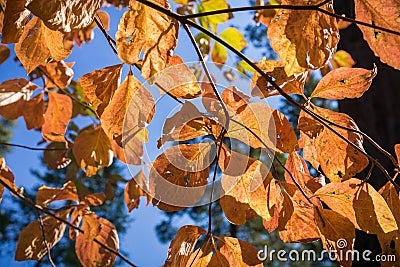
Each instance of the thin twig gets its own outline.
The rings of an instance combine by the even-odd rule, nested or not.
[[[94,20],[96,24],[103,34],[108,42],[113,51],[117,56],[118,54],[118,52],[116,48],[115,49],[116,42],[108,33],[105,29],[103,25],[96,16],[95,18],[94,16]]]
[[[26,149],[36,151],[56,151],[54,150],[65,151],[69,149],[67,148],[41,148],[33,147],[17,144],[2,142],[0,142],[0,145],[9,146],[17,147]]]
[[[80,228],[78,227],[66,220],[56,215],[40,206],[35,204],[24,196],[24,195],[17,191],[8,184],[1,179],[0,180],[0,184],[1,184],[16,196],[29,206],[33,208],[38,211],[42,212],[67,225],[83,234],[85,232]],[[119,251],[112,248],[103,243],[96,238],[92,240],[106,250],[116,255],[129,265],[133,267],[137,267],[132,262],[119,252]]]
[[[51,257],[50,248],[46,239],[46,237],[43,222],[39,211],[37,210],[36,210],[38,218],[40,229],[42,233],[42,235],[43,241],[46,247],[48,258],[50,263],[52,267],[56,267],[56,266],[53,261]]]

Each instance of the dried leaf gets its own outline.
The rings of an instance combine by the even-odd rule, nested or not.
[[[8,46],[0,44],[0,64],[4,63],[9,57],[10,55],[10,48],[9,50]]]
[[[151,122],[154,110],[155,103],[153,98],[149,91],[131,74],[128,74],[127,78],[121,84],[116,91],[109,105],[105,109],[100,119],[102,123],[102,126],[109,138],[121,142],[124,123],[125,125],[125,129],[129,129],[131,132],[136,133],[140,131],[140,129],[144,128],[146,124]],[[118,144],[122,147],[122,142]],[[129,111],[129,115],[125,116]]]
[[[72,101],[70,97],[57,93],[48,90],[49,103],[44,116],[45,121],[42,127],[42,133],[43,137],[46,141],[61,142],[65,142],[66,140],[64,135],[68,124],[71,118],[72,114]]]
[[[91,176],[96,174],[97,170],[103,167],[107,167],[111,165],[113,159],[113,155],[111,145],[107,136],[100,125],[95,128],[90,126],[80,131],[80,132],[76,138],[72,151],[79,166],[85,171],[87,176]]]
[[[84,28],[92,23],[94,16],[99,8],[101,7],[102,1],[100,0],[86,0],[88,1],[70,0],[61,1],[55,0],[48,1],[46,0],[32,0],[27,7],[30,11],[41,19],[42,19],[46,26],[52,30],[56,31],[67,32],[75,31]]]
[[[7,184],[12,188],[16,188],[14,184],[14,176],[8,166],[6,166],[6,163],[4,158],[0,158],[0,179],[1,181],[6,183]],[[2,200],[2,197],[4,191],[4,187],[3,184],[0,184],[0,204]]]
[[[98,206],[103,205],[106,199],[106,195],[103,193],[95,193],[87,195],[84,198],[84,202],[90,206]]]
[[[146,196],[148,202],[150,199],[146,192],[148,192],[146,181],[147,180],[142,170],[141,170],[127,183],[124,192],[124,201],[128,209],[128,213],[135,209],[139,207],[140,199],[141,196]]]
[[[285,165],[286,169],[290,172],[295,180],[300,186],[305,187],[308,182],[313,181],[313,177],[310,175],[306,162],[295,152],[293,152],[289,154]],[[293,180],[287,172],[286,171],[284,175],[287,183],[289,183],[294,184]]]
[[[368,164],[368,158],[360,152],[315,120],[301,111],[299,119],[298,129],[305,133],[302,137],[301,143],[303,144],[304,158],[312,163],[314,168],[321,167],[325,175],[332,181],[337,181],[346,180],[352,177],[357,173],[361,172]],[[332,122],[351,129],[359,130],[353,119],[344,113],[340,113],[317,107],[313,111]],[[336,128],[334,129],[345,138],[353,143],[360,149],[364,151],[362,144],[363,138],[360,134],[347,130]]]
[[[367,183],[361,184],[360,180],[353,178],[343,182],[333,182],[324,186],[315,192],[315,196],[316,196],[333,210],[348,218],[353,223],[355,227],[368,233],[376,234],[387,233],[398,229],[394,216],[382,196],[371,186]]]
[[[373,78],[377,75],[377,71],[376,65],[372,71],[360,68],[353,68],[343,67],[330,71],[327,75],[322,78],[315,89],[310,97],[317,97],[335,100],[341,100],[345,98],[358,98],[362,96],[365,91],[367,91],[372,83]]]
[[[117,65],[111,66],[85,74],[78,81],[84,90],[83,94],[85,101],[92,105],[95,110],[100,117],[107,106],[110,102],[113,96],[119,85],[120,78],[122,66],[122,63]]]
[[[71,67],[75,64],[73,63],[67,63],[63,61],[56,61],[58,62],[54,62],[48,63],[44,65],[39,66],[40,70],[45,74],[46,80],[46,88],[53,87],[66,88],[70,83],[74,74],[74,73]]]
[[[235,113],[240,113],[247,106],[250,101],[250,97],[245,94],[238,89],[237,87],[233,86],[227,88],[222,92],[221,97],[226,106],[231,110]]]
[[[44,186],[39,187],[36,197],[36,204],[44,207],[48,206],[51,202],[59,200],[69,200],[77,202],[78,200],[77,190],[75,185],[72,181],[68,181],[68,182],[64,184],[62,188],[53,188],[49,187],[42,185]]]
[[[28,101],[25,101],[23,107],[22,114],[24,118],[26,125],[27,129],[29,130],[33,129],[38,128],[44,124],[45,122],[44,113],[45,105],[43,99],[43,93],[41,93],[36,96]]]
[[[25,6],[27,2],[26,0],[13,0],[12,5],[10,1],[5,7],[5,10],[2,31],[2,43],[16,43],[19,39],[23,32],[26,22],[28,18],[31,13],[29,10],[25,9]]]
[[[297,137],[292,126],[284,114],[275,109],[272,114],[275,126],[276,134],[276,151],[282,153],[288,153],[299,150],[299,146],[297,141]]]
[[[59,169],[66,167],[71,161],[71,159],[66,157],[67,147],[65,142],[53,142],[48,145],[43,153],[43,163],[45,163],[46,164],[48,169],[52,170]]]
[[[211,243],[209,242],[204,242],[204,243],[201,247],[197,249],[191,254],[189,259],[187,262],[191,264],[192,266],[201,267],[205,267],[210,266],[209,264],[211,260],[213,253],[212,255]]]
[[[153,76],[166,68],[172,51],[175,49],[177,41],[178,25],[176,21],[172,22],[168,16],[157,11],[141,3],[130,1],[130,9],[125,12],[120,21],[116,35],[116,39],[118,51],[118,55],[123,62],[131,65],[138,62],[141,52],[144,51],[143,60],[141,71],[143,77],[147,79]],[[160,0],[159,4],[169,9],[168,1]]]
[[[85,239],[85,236],[83,234],[79,234],[76,239],[75,247],[78,258],[81,264],[85,267],[100,266],[98,265],[108,267],[113,265],[116,259],[116,255],[110,251],[106,250],[98,244],[92,241]],[[104,218],[98,217],[98,223],[102,226],[99,232],[94,238],[100,242],[104,244],[110,248],[117,251],[119,250],[119,239],[114,225],[110,222]]]
[[[21,99],[25,100],[29,100],[32,94],[39,86],[23,78],[18,78],[16,79],[12,79],[4,81],[0,85],[0,107],[8,105],[16,102]]]
[[[400,22],[398,18],[400,14],[399,7],[399,2],[396,0],[383,1],[375,0],[366,0],[368,1],[355,0],[355,15],[358,20],[374,25],[383,26],[384,28],[396,31],[400,28]],[[370,28],[365,26],[357,25],[361,30],[365,39],[376,56],[380,57],[381,61],[397,69],[400,69],[400,48],[398,44],[400,43],[400,36]]]
[[[197,226],[190,225],[186,225],[179,229],[171,243],[168,250],[167,258],[163,266],[165,267],[180,266],[186,266],[191,255],[200,236],[206,234],[205,230]]]
[[[288,76],[306,71],[308,69],[317,69],[325,65],[333,53],[339,40],[339,34],[336,21],[336,18],[322,13],[315,10],[295,10],[279,9],[268,28],[268,35],[272,48],[276,51],[283,62],[285,70]],[[323,0],[314,0],[310,1],[306,0],[299,1],[295,0],[283,0],[281,5],[315,5],[321,3]],[[329,12],[334,13],[333,7],[330,3],[320,7]]]
[[[253,266],[262,267],[263,265],[257,256],[257,250],[253,246],[246,242],[236,238],[228,237],[217,237],[220,244],[220,250],[221,254],[225,256],[228,261],[230,266],[239,266],[244,267]]]
[[[50,216],[42,217],[43,227],[45,237],[45,242],[43,239],[43,234],[40,225],[39,221],[33,221],[22,230],[19,236],[15,253],[15,261],[35,260],[39,260],[47,253],[48,249],[47,246],[50,248],[57,244],[61,239],[64,233],[66,225],[62,222]],[[67,220],[71,209],[69,209],[64,211],[56,213],[55,215],[60,218]]]

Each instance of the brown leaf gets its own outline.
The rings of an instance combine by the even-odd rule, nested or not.
[[[268,28],[268,36],[270,40],[272,48],[276,51],[283,62],[285,70],[288,76],[303,72],[308,69],[318,69],[327,63],[332,54],[335,49],[339,39],[339,34],[336,21],[336,18],[322,13],[315,10],[295,10],[279,9]],[[299,1],[295,0],[283,0],[281,5],[315,5],[321,3],[323,0],[314,0],[310,1],[306,0]],[[330,12],[335,13],[331,4],[327,4],[321,7],[321,8]]]
[[[83,201],[90,206],[98,206],[103,205],[106,199],[106,195],[103,193],[94,193],[85,196]]]
[[[248,104],[251,98],[242,92],[241,92],[237,87],[233,86],[227,88],[222,92],[221,97],[226,106],[235,113],[239,113],[245,109]]]
[[[302,137],[301,143],[303,144],[304,158],[312,163],[314,168],[321,167],[325,175],[332,181],[337,181],[346,180],[352,177],[357,173],[361,172],[368,164],[368,158],[343,140],[331,131],[312,118],[303,111],[300,111],[298,129],[305,133]],[[314,107],[314,112],[328,120],[345,127],[356,130],[359,130],[353,119],[346,114],[332,111],[318,107]],[[363,138],[360,134],[347,130],[341,129],[334,127],[336,131],[363,151],[364,151],[362,144]],[[308,123],[303,123],[305,119]]]
[[[74,73],[71,67],[75,64],[73,63],[67,63],[63,61],[59,61],[55,62],[51,62],[44,65],[40,65],[39,67],[41,71],[45,74],[46,82],[46,87],[49,88],[53,87],[66,88],[70,83],[74,74]]]
[[[84,90],[83,95],[87,103],[91,104],[96,111],[99,116],[101,116],[107,106],[110,102],[113,96],[119,85],[122,63],[117,65],[111,66],[85,74],[78,81]]]
[[[153,205],[157,205],[159,209],[167,211],[179,210],[185,208],[174,206],[173,203],[182,204],[189,206],[197,202],[203,196],[208,179],[210,165],[213,160],[211,150],[214,143],[201,143],[199,144],[181,144],[170,148],[156,158],[153,163],[153,167],[150,172],[150,192],[153,197]],[[168,203],[164,202],[168,199]]]
[[[43,161],[47,166],[47,168],[51,170],[60,169],[66,167],[71,161],[71,159],[66,157],[67,147],[65,142],[53,142],[48,145],[43,153]]]
[[[310,175],[306,162],[295,152],[293,152],[288,155],[285,166],[287,170],[291,173],[293,177],[300,186],[305,187],[308,182],[313,181],[313,177]],[[289,183],[294,184],[294,183],[290,176],[286,171],[284,175],[287,183]]]
[[[11,1],[5,6],[5,10],[2,31],[2,43],[16,43],[19,39],[22,34],[25,25],[28,18],[31,13],[29,10],[25,9],[25,6],[27,2],[26,0],[14,0],[11,5]]]
[[[146,123],[150,123],[152,119],[155,105],[154,99],[151,94],[132,74],[128,74],[127,78],[121,84],[116,91],[111,101],[102,114],[100,119],[102,123],[103,128],[110,139],[116,140],[119,145],[122,146],[121,140],[122,140],[123,128],[125,124],[125,129],[130,131],[129,136],[131,139],[135,134],[131,135],[131,133],[136,133],[145,127]],[[125,114],[129,112],[129,116]]]
[[[233,151],[226,151],[231,155],[230,160],[234,161],[229,163],[232,167],[225,168],[222,175],[221,182],[222,189],[225,193],[221,199],[221,206],[227,218],[231,223],[238,224],[242,224],[246,222],[246,214],[248,209],[252,209],[260,216],[264,219],[269,220],[272,216],[271,212],[276,201],[275,194],[270,200],[270,193],[264,184],[268,185],[273,178],[268,169],[263,163],[257,160],[250,159],[246,156]],[[237,165],[236,162],[248,162],[247,166],[240,171],[236,167],[234,171],[231,170]],[[236,172],[237,176],[228,175],[232,172]]]
[[[395,151],[398,163],[400,164],[400,144],[396,144],[395,147]]]
[[[125,12],[120,21],[116,35],[116,39],[119,57],[125,63],[132,65],[139,61],[140,54],[144,51],[143,60],[141,71],[143,77],[147,79],[158,73],[166,68],[172,51],[176,48],[178,29],[178,24],[176,21],[172,22],[168,16],[157,11],[141,3],[130,1],[130,9]],[[157,2],[164,7],[169,8],[168,1],[161,0]]]
[[[138,137],[139,134],[140,136],[140,132],[137,134],[129,139],[129,137],[125,144],[123,144],[123,149],[120,145],[119,146],[115,140],[110,140],[111,145],[114,153],[114,156],[123,162],[127,164],[136,165],[140,165],[142,162],[142,157],[144,152],[143,145],[143,141],[141,141]]]
[[[318,228],[320,232],[323,246],[326,251],[334,250],[336,254],[338,260],[342,266],[351,266],[352,257],[348,257],[344,256],[340,257],[340,255],[352,255],[347,252],[352,251],[353,247],[353,243],[355,238],[355,228],[351,221],[347,218],[339,213],[332,210],[324,209],[316,207],[315,213],[315,217]]]
[[[0,158],[0,180],[4,182],[12,188],[16,188],[16,186],[14,184],[14,176],[8,166],[6,166],[6,163],[4,158]],[[3,184],[0,184],[0,204],[2,200],[2,197],[4,191],[4,187]]]
[[[382,196],[371,186],[367,183],[363,183],[362,186],[360,180],[353,178],[343,182],[333,182],[317,190],[314,195],[323,201],[328,207],[346,217],[353,223],[355,227],[368,233],[376,234],[387,233],[398,229],[394,216]]]
[[[186,225],[179,229],[171,243],[168,250],[167,258],[163,266],[165,267],[174,266],[185,266],[189,263],[189,259],[193,251],[198,240],[202,235],[206,234],[205,230],[197,226],[191,225]]]
[[[0,107],[8,105],[16,102],[21,99],[25,100],[29,100],[32,94],[39,86],[23,78],[15,78],[17,79],[12,79],[4,81],[0,85]],[[2,113],[6,114],[12,112],[5,108]]]
[[[210,128],[211,126],[211,121],[200,113],[196,106],[190,102],[186,101],[183,104],[180,110],[171,117],[166,119],[163,128],[163,133],[162,137],[158,141],[158,149],[166,142],[171,141],[184,141],[211,134]]]
[[[201,90],[197,80],[193,72],[183,61],[180,57],[175,55],[169,58],[168,66],[169,67],[162,71],[162,74],[156,77],[157,86],[160,86],[170,94],[178,98],[191,99],[195,98],[201,95]]]
[[[271,219],[267,220],[263,219],[263,225],[265,229],[269,232],[271,232],[275,230],[278,226],[280,212],[282,208],[282,205],[284,198],[282,194],[279,186],[275,181],[273,178],[269,186],[270,202],[275,202],[275,204],[271,210],[271,215],[272,215]]]
[[[101,0],[88,0],[83,2],[78,0],[71,0],[61,1],[53,0],[49,1],[45,0],[32,0],[27,7],[30,10],[37,16],[42,19],[46,26],[52,30],[64,32],[69,32],[81,29],[91,24],[94,16],[97,11],[101,6],[102,2]]]
[[[22,114],[24,118],[26,125],[27,129],[29,130],[33,129],[38,128],[44,124],[45,122],[44,113],[45,105],[43,99],[43,93],[41,93],[36,96],[28,101],[25,101],[23,105]]]
[[[124,192],[124,201],[128,209],[128,213],[135,209],[139,207],[140,199],[141,196],[146,196],[149,203],[150,198],[148,194],[145,192],[148,192],[146,181],[147,180],[142,170],[141,170],[127,183]]]
[[[75,247],[76,253],[80,262],[84,267],[101,266],[106,266],[108,267],[113,265],[116,259],[116,255],[110,251],[106,250],[98,244],[92,241],[86,239],[83,234],[79,234],[76,239]],[[110,248],[117,251],[119,250],[119,239],[114,225],[110,222],[104,218],[98,217],[98,223],[102,226],[99,232],[94,238],[100,242],[104,244]]]
[[[92,126],[90,126],[82,130],[81,130],[76,138],[73,146],[72,151],[79,166],[85,171],[87,176],[91,176],[96,174],[97,170],[103,167],[107,167],[111,165],[113,159],[113,155],[111,145],[107,136],[100,125],[95,128]]]
[[[284,114],[275,109],[272,114],[275,126],[276,136],[276,151],[282,153],[288,153],[299,150],[299,146],[297,141],[297,137],[292,126]]]
[[[19,236],[15,253],[15,261],[34,260],[40,260],[46,253],[47,255],[48,247],[50,249],[60,241],[64,233],[66,226],[64,223],[50,216],[46,216],[42,217],[43,227],[45,238],[45,242],[44,242],[43,238],[43,234],[40,225],[39,221],[33,221],[22,230]],[[66,210],[61,212],[55,213],[56,216],[65,220],[67,220],[71,209]]]
[[[10,48],[9,50],[8,46],[0,44],[0,64],[4,63],[8,58],[10,55]]]
[[[44,116],[45,121],[42,127],[42,133],[43,137],[46,141],[61,142],[65,142],[66,140],[64,135],[67,127],[72,115],[72,100],[68,96],[57,93],[48,90],[49,103]]]
[[[51,56],[54,60],[59,61],[66,59],[72,51],[72,48],[67,46],[64,42],[64,34],[58,31],[54,31],[50,29],[43,25],[42,26],[44,29],[44,37],[46,44]]]
[[[2,33],[3,25],[4,15],[4,11],[6,7],[6,1],[4,0],[0,0],[0,4],[2,8],[0,10],[0,33]]]
[[[88,213],[84,215],[83,214],[82,230],[84,231],[83,236],[84,240],[86,241],[93,242],[94,238],[99,234],[102,228],[102,226],[100,223],[100,217],[98,217],[95,213],[91,212]]]
[[[399,14],[399,2],[396,0],[383,1],[377,0],[366,0],[368,1],[355,0],[355,15],[357,19],[367,23],[371,23],[373,25],[383,26],[384,28],[396,31],[400,28],[400,22],[398,18]],[[400,69],[400,49],[398,44],[400,43],[400,36],[356,24],[363,32],[363,36],[376,56],[380,57],[381,61],[397,69]]]
[[[207,241],[199,248],[194,251],[190,256],[189,260],[187,261],[188,265],[189,263],[193,266],[200,267],[204,267],[211,266],[209,264],[213,255],[211,247],[211,243]]]
[[[311,203],[304,197],[295,185],[282,182],[281,184],[284,188],[284,198],[278,221],[279,234],[283,242],[310,242],[319,239],[320,235],[315,220],[315,212],[313,207],[317,204],[317,206],[321,206],[320,201],[314,201]],[[309,196],[311,196],[311,192],[305,188],[302,190]]]
[[[322,78],[315,89],[310,97],[318,97],[335,100],[341,100],[345,98],[358,98],[362,96],[369,88],[372,83],[373,78],[377,75],[377,71],[376,65],[372,71],[360,68],[353,68],[343,67],[330,71],[327,75]]]
[[[78,200],[77,190],[74,183],[72,181],[68,181],[68,182],[64,184],[62,188],[53,188],[49,187],[42,185],[44,186],[39,187],[36,197],[36,204],[44,207],[48,206],[51,202],[59,200],[69,200],[77,202]]]
[[[246,242],[236,238],[228,237],[217,237],[220,244],[220,250],[221,254],[225,256],[228,261],[230,266],[239,266],[243,267],[254,266],[262,267],[263,266],[262,262],[258,259],[257,254],[257,250],[253,246]]]
[[[258,67],[268,75],[274,78],[276,84],[280,86],[287,94],[296,94],[303,95],[303,88],[306,81],[307,76],[307,72],[303,72],[293,75],[288,76],[284,68],[285,64],[283,62],[279,61],[262,59],[261,61],[256,64]],[[271,97],[269,96],[279,95],[279,92],[265,79],[257,72],[255,72],[252,78],[252,96],[256,96],[262,98]]]

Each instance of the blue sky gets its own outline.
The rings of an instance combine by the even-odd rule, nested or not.
[[[151,206],[146,207],[142,201],[139,210],[135,210],[129,215],[134,219],[128,230],[127,234],[120,238],[120,247],[129,252],[131,261],[140,266],[161,266],[165,260],[168,248],[168,244],[161,244],[157,238],[154,227],[160,222],[163,217],[162,212]],[[81,48],[75,47],[73,52],[66,61],[76,63],[73,69],[75,74],[74,79],[77,79],[84,74],[101,68],[120,63],[120,61],[112,51],[103,37],[100,31],[96,28],[94,40],[87,45],[83,44]],[[28,188],[37,182],[29,170],[36,169],[41,166],[39,158],[41,152],[33,151],[17,148],[13,148],[11,153],[6,155],[6,159],[8,166],[12,169],[15,176],[17,185]],[[13,133],[12,143],[27,145],[36,147],[41,138],[40,132],[32,131],[28,132],[22,119],[19,119]],[[25,70],[17,65],[12,59],[16,55],[12,53],[11,57],[4,63],[0,67],[0,83],[11,78],[23,77],[27,78]],[[196,61],[197,59],[195,52],[191,47],[185,32],[181,29],[177,48],[174,52],[186,61]],[[239,29],[243,30],[248,23],[252,23],[252,15],[247,13],[236,14],[235,18],[222,25],[218,26],[218,32],[220,32],[228,26],[239,25]],[[111,15],[110,35],[114,36],[120,17],[123,12],[112,7],[104,9]],[[35,262],[28,262],[16,263],[13,259],[13,254],[8,257],[3,257],[0,261],[0,266],[33,266]],[[255,50],[251,48],[247,50],[247,54],[257,60],[261,57]],[[176,222],[177,226],[190,223],[190,221],[186,216]],[[131,177],[127,169],[123,174],[124,178],[128,179]],[[232,1],[232,5],[244,4],[242,1]],[[127,73],[127,68],[124,68],[122,80]],[[277,106],[279,100],[275,99],[272,106]],[[232,62],[236,59],[231,56],[228,62]]]

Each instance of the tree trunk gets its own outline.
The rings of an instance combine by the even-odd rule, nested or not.
[[[372,69],[375,63],[378,69],[378,73],[373,82],[369,90],[359,99],[349,99],[340,101],[339,105],[340,111],[348,114],[353,118],[361,130],[367,134],[385,149],[394,155],[394,145],[400,142],[400,72],[383,63],[377,58],[364,40],[361,32],[357,26],[353,24],[340,32],[341,38],[338,46],[338,50],[345,50],[351,54],[356,63],[354,67],[358,67]],[[369,235],[361,231],[357,231],[355,249],[359,250],[360,254],[367,249],[373,251],[373,254],[380,253],[381,249],[378,241],[375,235]],[[354,2],[346,0],[337,0],[335,3],[335,9],[337,14],[344,14],[348,17],[354,18]],[[386,157],[365,142],[365,148],[370,155],[379,160],[388,171],[393,174],[393,165]],[[376,189],[382,187],[387,181],[382,173],[376,167],[369,181],[369,183]],[[358,262],[353,262],[353,266],[380,266],[379,263],[367,262],[360,261]],[[367,171],[365,171],[357,176],[364,179]]]

